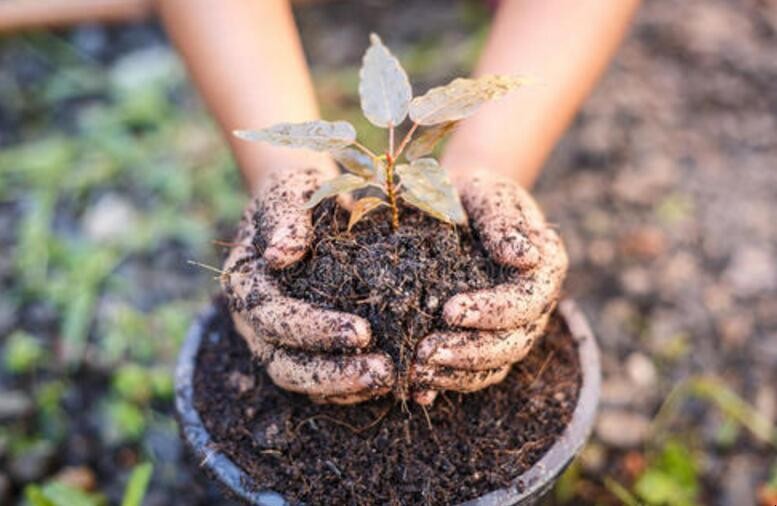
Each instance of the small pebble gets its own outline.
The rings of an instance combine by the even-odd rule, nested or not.
[[[655,385],[657,378],[657,374],[655,366],[652,360],[645,355],[637,352],[630,354],[626,361],[626,370],[631,380],[639,387],[648,388]]]
[[[30,398],[22,391],[15,390],[0,392],[0,421],[4,421],[15,420],[30,415],[34,409],[34,404]]]
[[[609,446],[623,449],[636,447],[643,443],[649,432],[650,426],[650,421],[643,415],[631,411],[610,409],[602,411],[598,418],[596,425],[596,434],[601,441]]]
[[[83,466],[78,467],[67,467],[58,472],[54,478],[55,481],[62,483],[74,488],[84,491],[91,491],[95,489],[97,481],[94,473],[90,468]]]
[[[730,460],[728,468],[722,477],[723,484],[723,504],[734,505],[745,505],[756,504],[754,474],[756,470],[753,464],[749,458],[744,456],[736,456]]]

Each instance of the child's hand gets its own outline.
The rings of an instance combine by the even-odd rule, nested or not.
[[[354,403],[389,392],[395,380],[394,368],[390,356],[380,353],[357,354],[335,357],[326,353],[363,349],[371,343],[370,323],[356,315],[321,309],[303,301],[284,296],[269,275],[268,269],[285,267],[299,260],[305,253],[312,237],[311,212],[301,207],[324,176],[317,169],[283,172],[272,178],[246,211],[238,233],[237,242],[226,261],[222,283],[230,302],[230,307],[237,330],[246,340],[252,351],[264,364],[269,375],[276,384],[285,389],[309,395],[315,402]],[[258,208],[261,225],[258,237],[267,244],[262,255],[253,243],[257,225],[254,218]]]
[[[443,309],[444,318],[449,325],[472,330],[433,333],[419,342],[411,380],[422,388],[415,395],[416,401],[422,404],[432,403],[437,390],[475,391],[503,380],[512,364],[522,359],[529,351],[532,345],[543,333],[550,313],[557,303],[568,263],[567,256],[560,238],[547,224],[535,201],[522,187],[481,172],[460,184],[462,201],[487,250],[497,262],[519,268],[520,272],[513,281],[492,288],[459,294],[448,300]]]

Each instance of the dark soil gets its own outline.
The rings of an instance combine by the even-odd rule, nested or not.
[[[205,333],[195,372],[195,405],[218,448],[227,454],[252,477],[257,489],[274,489],[293,501],[314,504],[449,504],[467,500],[511,483],[543,455],[568,423],[576,403],[581,376],[575,344],[564,324],[554,317],[548,333],[502,383],[475,394],[443,394],[427,412],[412,404],[405,406],[389,397],[350,407],[312,404],[306,397],[277,388],[252,356],[242,339],[233,331],[227,312]]]
[[[441,222],[407,206],[401,209],[399,230],[391,231],[389,209],[376,211],[354,226],[352,233],[347,231],[348,213],[331,199],[317,207],[314,213],[315,233],[312,251],[302,262],[276,274],[282,288],[290,296],[312,302],[321,307],[359,315],[369,321],[375,340],[374,346],[390,354],[398,367],[400,378],[404,377],[405,367],[412,358],[417,341],[432,331],[447,328],[442,316],[442,309],[446,300],[456,293],[489,287],[505,282],[515,269],[498,265],[489,258],[474,231],[468,228],[456,227]],[[407,382],[399,380],[397,388],[404,389]],[[261,251],[263,246],[257,239],[256,244]]]

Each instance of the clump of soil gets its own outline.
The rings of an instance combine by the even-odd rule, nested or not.
[[[358,223],[351,232],[347,232],[348,212],[329,199],[314,210],[314,234],[312,250],[303,260],[290,268],[275,273],[282,290],[290,296],[308,301],[325,308],[356,314],[369,321],[375,340],[374,347],[386,352],[395,360],[401,380],[413,355],[417,341],[432,331],[447,328],[442,316],[442,309],[446,300],[456,293],[495,286],[506,281],[516,270],[498,264],[490,259],[474,230],[464,227],[452,227],[408,206],[400,209],[400,227],[396,232],[391,229],[388,209],[374,212]],[[405,390],[406,381],[398,381],[398,388]],[[257,237],[254,244],[262,251],[262,245]]]
[[[501,487],[508,486],[546,452],[570,421],[578,397],[581,375],[576,345],[564,323],[554,315],[547,334],[501,383],[476,394],[443,394],[428,411],[410,403],[405,406],[390,396],[354,406],[314,405],[304,396],[277,388],[253,358],[242,338],[233,329],[226,308],[222,303],[222,314],[204,334],[194,374],[194,404],[216,445],[252,477],[254,487],[279,491],[294,503],[323,504],[450,504],[471,499]]]

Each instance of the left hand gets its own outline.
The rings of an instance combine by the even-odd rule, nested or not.
[[[562,242],[557,233],[548,226],[542,213],[531,195],[519,185],[481,171],[459,185],[463,204],[486,249],[496,262],[518,268],[521,272],[511,281],[491,288],[458,294],[448,300],[442,310],[447,325],[468,330],[434,332],[421,340],[416,349],[415,362],[411,370],[411,381],[415,387],[414,399],[420,404],[431,404],[439,390],[472,392],[502,381],[510,370],[511,365],[526,356],[534,342],[544,333],[550,314],[558,300],[568,264],[568,259]]]

